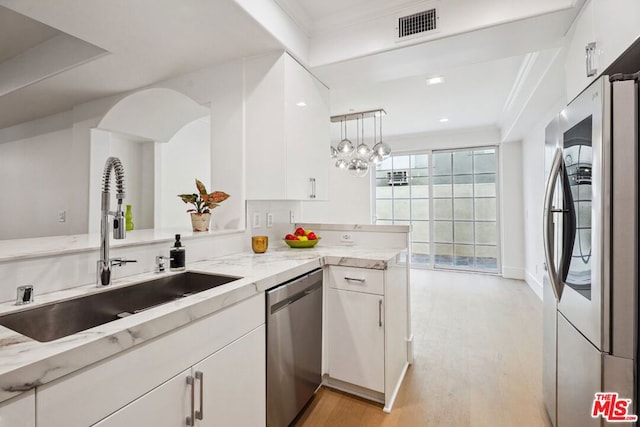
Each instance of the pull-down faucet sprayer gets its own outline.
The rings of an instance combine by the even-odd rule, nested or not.
[[[124,239],[126,236],[126,230],[124,214],[122,207],[125,196],[124,179],[124,169],[119,158],[115,157],[109,157],[106,162],[103,174],[101,206],[101,236],[100,259],[97,263],[97,286],[105,286],[111,284],[111,267],[116,266],[121,266],[129,262],[135,262],[135,260],[127,260],[120,258],[109,259],[109,229],[108,216],[113,215],[113,235],[114,239]],[[112,170],[115,174],[117,208],[115,212],[110,211],[110,182]]]

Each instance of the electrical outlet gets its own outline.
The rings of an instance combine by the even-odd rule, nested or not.
[[[58,222],[66,222],[66,211],[62,210],[60,211],[58,211]]]
[[[353,243],[353,235],[350,233],[342,233],[340,239],[341,242],[352,243]]]
[[[261,228],[261,213],[257,212],[256,211],[253,215],[253,220],[252,227],[255,228]]]
[[[272,228],[273,226],[273,214],[271,213],[267,213],[266,218],[266,227],[268,228]]]

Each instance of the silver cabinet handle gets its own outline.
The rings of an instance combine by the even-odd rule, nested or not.
[[[380,298],[378,306],[379,318],[378,326],[381,327],[382,327],[382,306],[383,302]]]
[[[586,73],[587,77],[596,76],[597,70],[594,66],[594,57],[596,50],[596,42],[592,42],[587,44],[585,48]]]
[[[316,182],[315,178],[309,178],[309,181],[311,185],[311,192],[309,197],[312,199],[315,199],[316,197]]]
[[[552,213],[559,210],[552,208],[555,185],[556,181],[562,170],[562,151],[559,147],[555,152],[550,172],[549,178],[547,182],[544,196],[543,229],[543,241],[546,264],[553,291],[558,302],[563,292],[559,285],[559,278],[554,261],[553,240],[553,218]]]
[[[195,381],[194,377],[188,375],[186,379],[187,383],[187,384],[191,386],[191,412],[190,410],[191,415],[186,417],[186,425],[189,426],[194,426],[195,424]]]
[[[347,277],[345,275],[344,280],[351,281],[353,281],[361,283],[364,283],[365,281],[365,279],[361,279],[357,278]]]
[[[195,379],[199,381],[200,383],[200,407],[199,411],[195,411],[195,418],[199,420],[203,420],[203,391],[204,377],[203,372],[199,371],[195,371]]]

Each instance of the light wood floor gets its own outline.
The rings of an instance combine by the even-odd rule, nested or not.
[[[415,362],[409,369],[391,414],[384,414],[380,405],[326,388],[321,389],[295,423],[298,427],[329,426],[398,426],[507,427],[516,426],[531,427],[550,427],[542,399],[542,302],[524,282],[483,275],[421,270],[411,270],[413,328],[415,339]]]

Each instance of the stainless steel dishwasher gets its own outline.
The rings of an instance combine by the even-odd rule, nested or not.
[[[285,283],[266,292],[267,335],[267,427],[287,427],[313,395],[321,383],[322,319],[322,270],[318,269]]]

